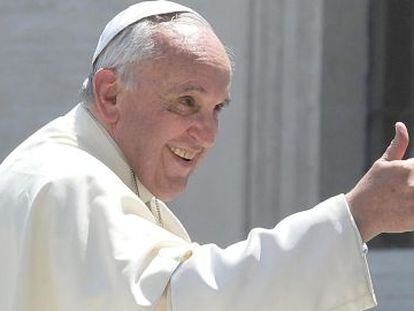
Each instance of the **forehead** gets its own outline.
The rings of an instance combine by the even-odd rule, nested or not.
[[[138,83],[141,90],[148,92],[154,92],[160,95],[172,95],[193,94],[214,95],[220,97],[229,97],[230,75],[229,71],[219,66],[190,58],[180,55],[168,55],[151,63],[144,67],[138,74]],[[139,77],[145,78],[142,81]]]
[[[209,28],[185,24],[183,27],[173,28],[160,28],[154,35],[154,39],[157,51],[156,55],[138,64],[138,76],[149,78],[153,77],[153,84],[160,88],[171,88],[171,91],[192,91],[205,92],[210,88],[227,88],[230,83],[231,73],[230,61],[223,45],[215,35]],[[188,31],[187,27],[193,28]]]

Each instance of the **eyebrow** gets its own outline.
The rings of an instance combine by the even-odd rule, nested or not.
[[[206,93],[206,91],[203,87],[194,85],[188,85],[184,87],[178,86],[176,86],[172,88],[167,90],[164,94],[164,95],[173,94],[179,94],[183,92],[194,92],[194,91],[202,93]]]
[[[173,92],[190,92],[194,91],[202,93],[206,93],[206,91],[203,87],[194,85],[187,85],[189,86],[185,86],[183,89],[177,90],[178,89],[173,89]],[[224,106],[229,106],[231,101],[231,99],[229,98],[227,98],[223,100],[222,104],[226,105]]]
[[[185,92],[197,91],[201,93],[206,93],[206,90],[202,87],[201,86],[189,85],[190,86],[186,86],[183,90]],[[229,106],[231,101],[231,99],[229,98],[227,98],[223,100],[222,104],[226,105],[224,106]]]
[[[184,87],[183,90],[185,92],[197,91],[201,93],[206,93],[206,90],[202,87],[200,86],[191,85]]]

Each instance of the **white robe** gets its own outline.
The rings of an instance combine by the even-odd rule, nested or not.
[[[285,311],[296,310],[363,310],[376,305],[362,242],[343,195],[331,198],[310,210],[288,217],[271,230],[254,229],[246,240],[222,249],[213,244],[201,245],[191,242],[184,228],[167,207],[159,201],[159,212],[163,228],[158,225],[153,198],[150,210],[138,196],[132,172],[114,142],[81,104],[66,115],[51,122],[22,143],[0,166],[0,237],[1,253],[0,276],[0,310],[172,310],[177,311],[200,310],[281,310]]]

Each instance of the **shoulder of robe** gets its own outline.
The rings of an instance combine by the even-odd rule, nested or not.
[[[37,196],[42,195],[44,199],[58,198],[64,200],[70,199],[80,195],[91,198],[100,196],[108,198],[113,197],[117,199],[123,198],[142,202],[121,180],[118,176],[100,161],[88,153],[72,146],[53,144],[45,144],[32,149],[21,152],[6,163],[3,163],[0,168],[0,190],[5,189],[10,193],[23,191],[30,200],[34,200]],[[14,193],[14,197],[18,196],[18,193]]]

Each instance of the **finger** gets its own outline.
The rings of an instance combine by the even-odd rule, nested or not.
[[[395,125],[395,135],[393,139],[381,158],[387,161],[398,160],[402,159],[406,151],[409,141],[409,137],[407,129],[404,123],[398,121]]]

